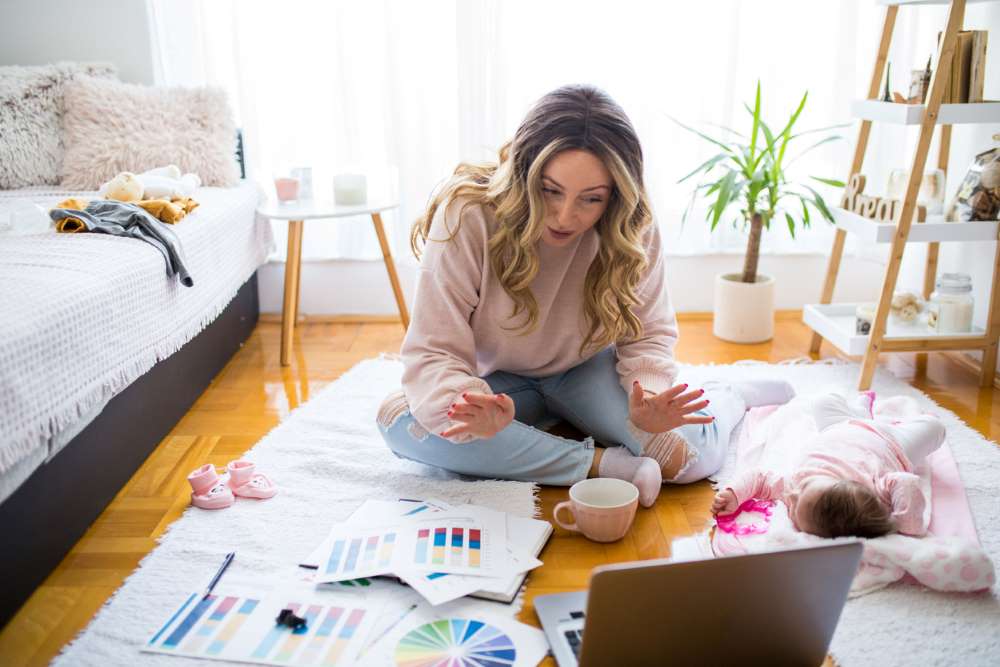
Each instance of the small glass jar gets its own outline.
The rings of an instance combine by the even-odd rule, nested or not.
[[[940,276],[936,283],[936,290],[931,294],[928,304],[928,327],[941,334],[956,333],[969,333],[972,328],[974,301],[972,294],[971,276],[963,273],[945,273]]]
[[[928,215],[940,215],[943,211],[945,187],[945,172],[939,168],[925,172],[918,192],[917,203],[926,207]],[[902,200],[904,198],[909,172],[904,169],[893,169],[890,174],[886,198]]]

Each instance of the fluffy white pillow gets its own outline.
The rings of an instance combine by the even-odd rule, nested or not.
[[[174,88],[152,87],[82,77],[66,85],[64,93],[63,136],[65,151],[62,167],[62,186],[71,189],[95,189],[122,171],[138,173],[173,163],[183,172],[193,172],[199,175],[203,184],[209,186],[232,186],[238,182],[239,174],[236,158],[236,130],[225,92],[220,88]]]
[[[58,63],[44,66],[0,66],[0,189],[14,189],[34,185],[58,184],[64,150],[62,139],[62,100],[65,83],[80,75],[115,78],[115,69],[112,65],[100,63]]]

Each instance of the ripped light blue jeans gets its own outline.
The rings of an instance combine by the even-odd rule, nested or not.
[[[628,398],[619,381],[614,348],[609,348],[564,373],[538,378],[525,377],[505,372],[495,372],[484,378],[494,393],[506,393],[515,403],[515,420],[492,438],[457,444],[429,432],[418,424],[402,401],[401,392],[387,398],[380,411],[378,427],[388,446],[398,456],[471,476],[529,481],[550,485],[567,486],[586,478],[593,460],[595,441],[606,446],[624,446],[637,456],[642,455],[642,447],[627,429]],[[723,463],[732,431],[742,418],[745,408],[742,398],[726,384],[710,383],[703,387],[710,405],[694,414],[715,416],[714,423],[684,425],[674,430],[688,445],[687,462],[678,476],[666,482],[685,484],[700,480],[716,472]],[[581,441],[559,437],[540,429],[555,422],[554,418],[564,419],[588,437]]]

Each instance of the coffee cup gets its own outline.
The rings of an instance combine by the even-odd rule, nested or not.
[[[633,522],[638,503],[639,491],[635,485],[627,481],[611,478],[590,478],[576,483],[569,490],[569,500],[557,504],[553,512],[553,519],[561,527],[567,530],[580,532],[587,538],[597,542],[613,542],[622,538],[627,532]],[[560,518],[560,511],[565,509],[570,512],[573,518],[572,523],[564,523]]]

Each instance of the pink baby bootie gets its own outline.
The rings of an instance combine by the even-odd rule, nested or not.
[[[243,460],[234,460],[227,465],[229,476],[228,484],[234,495],[242,497],[260,499],[272,498],[279,490],[266,475],[255,472],[256,464],[252,462]]]
[[[187,478],[192,488],[191,501],[194,506],[204,509],[220,509],[228,507],[235,502],[234,494],[227,484],[221,479],[212,464],[205,464],[189,474]]]

